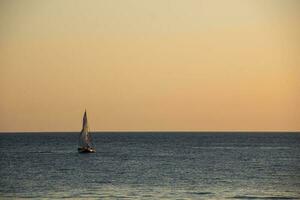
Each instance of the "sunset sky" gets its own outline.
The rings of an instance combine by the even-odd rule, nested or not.
[[[225,130],[281,130],[300,131],[300,0],[130,0],[51,0],[47,1],[33,0],[24,1],[10,0],[0,0],[0,131],[80,131],[83,112],[87,108],[90,129],[94,131],[109,130]]]

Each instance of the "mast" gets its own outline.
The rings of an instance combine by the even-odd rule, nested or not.
[[[88,132],[88,123],[86,109],[84,113],[83,120],[82,131],[84,131]]]

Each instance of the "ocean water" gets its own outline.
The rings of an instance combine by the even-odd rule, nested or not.
[[[92,136],[98,152],[94,154],[77,154],[78,133],[0,133],[0,199],[59,199],[63,198],[78,199],[300,199],[300,134],[296,133],[171,133],[93,133]]]

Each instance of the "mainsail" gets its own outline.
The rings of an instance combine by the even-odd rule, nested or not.
[[[85,112],[83,118],[83,124],[79,139],[79,146],[82,147],[92,147],[92,142],[91,137],[89,133],[88,123],[86,111]]]

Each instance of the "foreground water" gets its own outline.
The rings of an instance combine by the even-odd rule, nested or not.
[[[77,154],[78,133],[13,133],[5,134],[1,133],[0,138],[0,199],[22,198],[39,199],[45,198],[56,199],[64,198],[79,199],[300,199],[300,134],[294,133],[94,133],[93,137],[97,150],[95,154]]]

